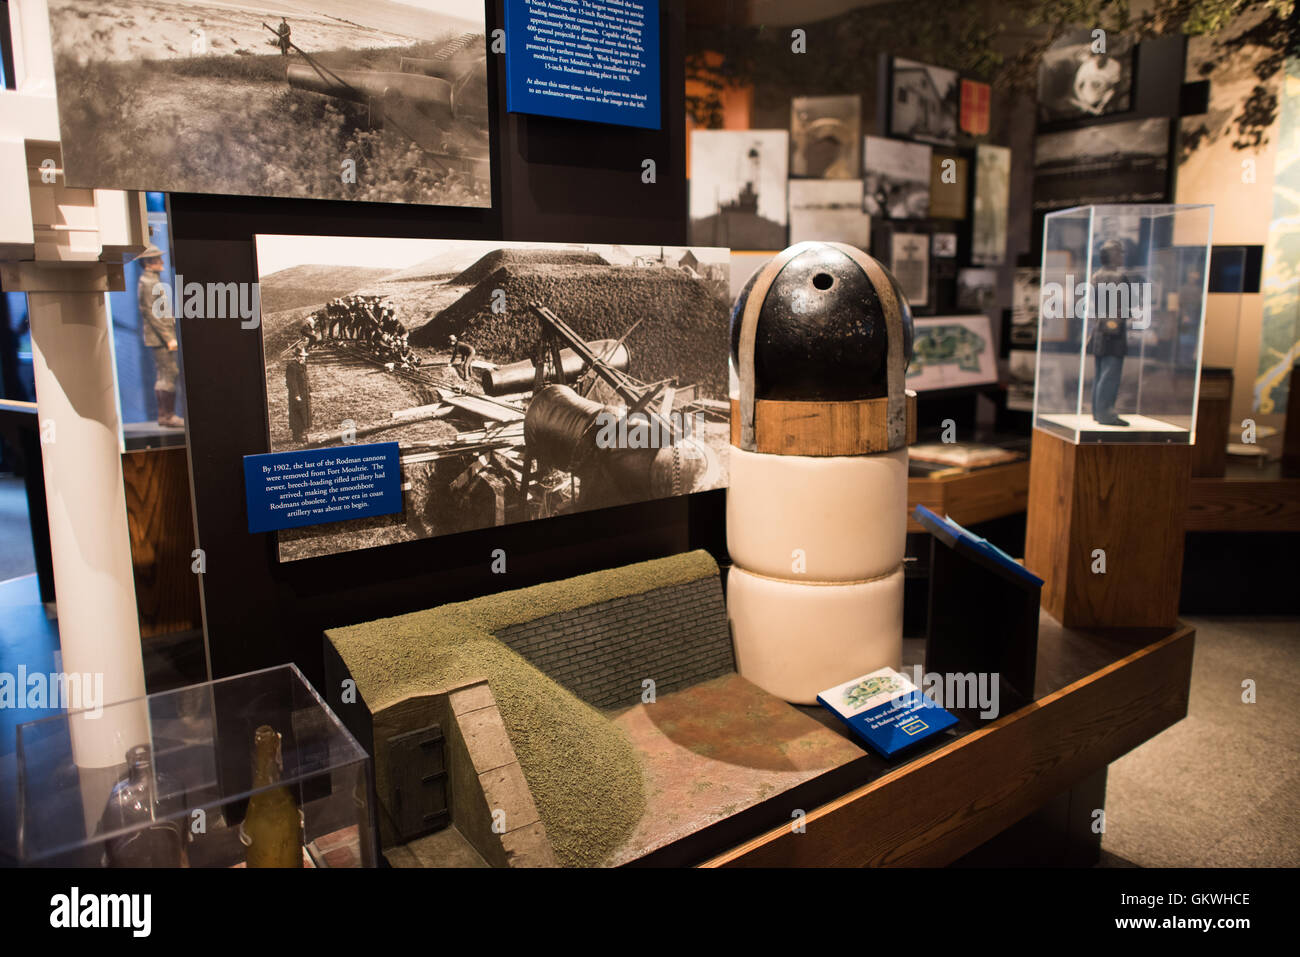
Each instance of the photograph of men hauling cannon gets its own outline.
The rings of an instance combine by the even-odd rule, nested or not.
[[[396,440],[402,464],[404,513],[279,532],[279,556],[286,561],[718,488],[727,483],[729,269],[726,249],[291,236],[256,237],[271,452]]]
[[[66,179],[71,186],[465,206],[490,206],[486,42],[483,5],[453,0],[278,0],[268,4],[235,0],[49,0]]]

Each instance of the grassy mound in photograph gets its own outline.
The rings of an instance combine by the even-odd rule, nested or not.
[[[269,58],[232,56],[116,63],[97,61],[81,63],[63,53],[57,59],[63,139],[78,146],[64,156],[70,172],[114,188],[200,188],[204,192],[259,196],[310,196],[315,198],[476,206],[491,205],[488,177],[428,157],[418,145],[396,129],[371,129],[367,106],[288,87],[283,75],[284,65]],[[339,168],[344,159],[355,163],[355,181],[343,181]]]
[[[501,268],[507,266],[577,265],[603,266],[609,264],[598,252],[575,249],[548,249],[506,248],[491,251],[452,278],[449,285],[466,286],[475,285]]]
[[[634,748],[621,729],[605,715],[576,697],[492,636],[512,625],[717,574],[717,566],[706,552],[699,551],[447,605],[415,613],[327,631],[326,636],[340,654],[366,703],[377,712],[412,695],[436,692],[486,676],[558,861],[563,866],[597,866],[630,837],[645,810],[642,770]]]
[[[385,277],[391,270],[383,268],[353,267],[333,265],[304,265],[286,268],[259,280],[260,301],[264,313],[269,315],[307,306],[320,306],[334,298],[346,295],[366,283]]]
[[[680,385],[695,384],[707,394],[720,399],[726,396],[728,304],[714,293],[706,283],[677,270],[603,266],[545,265],[502,265],[410,336],[413,344],[440,347],[452,333],[469,342],[481,356],[501,363],[533,356],[539,332],[539,320],[527,307],[531,301],[541,302],[587,340],[620,338],[641,319],[625,341],[631,353],[630,374],[646,382],[675,377]],[[491,311],[495,289],[505,292],[507,308],[502,315]]]

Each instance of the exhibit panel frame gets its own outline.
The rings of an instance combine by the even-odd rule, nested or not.
[[[1040,285],[1040,325],[1037,345],[1034,426],[1073,442],[1194,444],[1214,208],[1210,205],[1136,204],[1078,206],[1045,216]]]

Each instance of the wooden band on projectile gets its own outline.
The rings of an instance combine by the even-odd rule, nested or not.
[[[904,330],[902,307],[893,283],[878,262],[857,248],[844,243],[832,242],[828,243],[858,263],[867,275],[875,289],[881,303],[886,325],[888,346],[887,365],[888,408],[886,422],[888,448],[892,450],[908,445],[908,413],[905,383],[906,366],[904,356]]]
[[[756,401],[755,396],[755,361],[754,357],[758,320],[767,294],[776,278],[789,262],[807,249],[807,244],[801,243],[788,248],[769,261],[762,269],[750,290],[741,319],[737,356],[739,364],[738,373],[740,391],[739,408],[741,424],[738,447],[748,451],[758,451],[755,430]]]
[[[808,456],[842,456],[876,454],[895,450],[888,440],[888,397],[874,399],[843,401],[789,401],[758,399],[755,404],[755,448],[747,450],[768,454]],[[906,394],[906,444],[915,443],[916,393],[909,390]],[[731,400],[731,444],[740,448],[740,412],[738,400]]]

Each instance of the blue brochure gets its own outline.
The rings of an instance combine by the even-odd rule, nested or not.
[[[881,755],[889,757],[954,725],[957,721],[956,717],[933,702],[909,680],[897,671],[886,667],[822,692],[816,697],[819,702],[846,722],[855,734]]]

